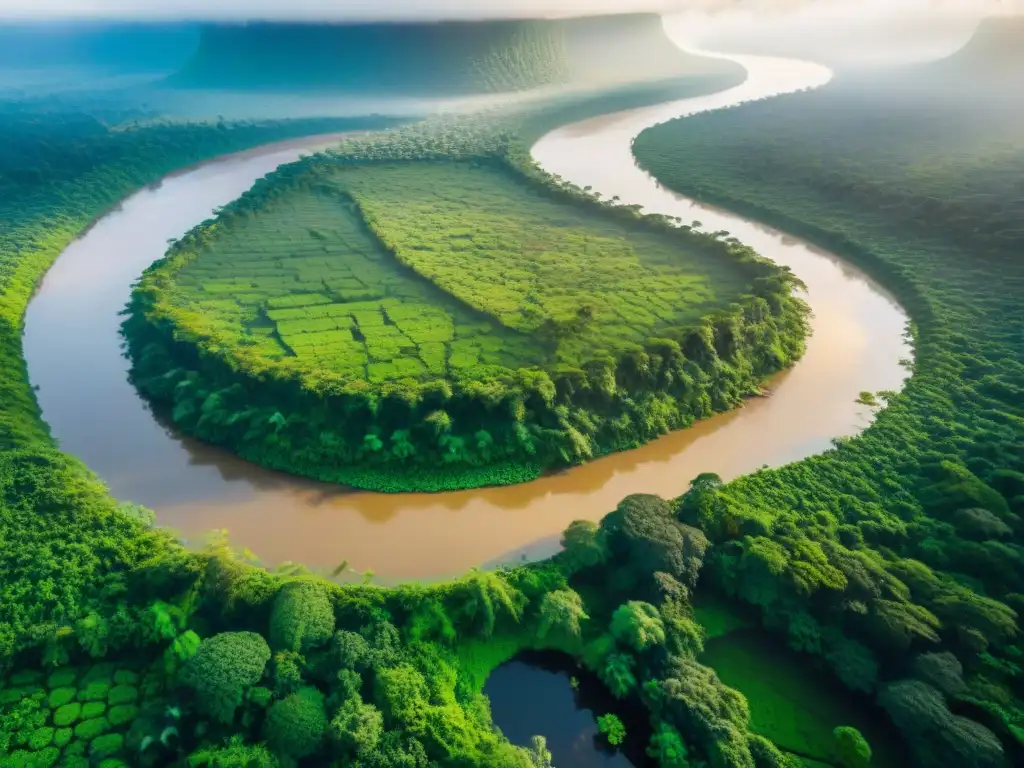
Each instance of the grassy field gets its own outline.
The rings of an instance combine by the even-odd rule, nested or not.
[[[815,666],[813,659],[791,651],[775,638],[752,626],[727,603],[706,596],[695,608],[694,614],[709,636],[699,662],[714,669],[723,683],[743,693],[749,705],[752,731],[772,740],[780,748],[802,758],[808,764],[837,765],[836,744],[832,731],[839,726],[852,726],[861,731],[873,748],[872,765],[881,768],[900,765],[900,751],[894,748],[898,737],[879,712],[833,683],[826,671]]]
[[[259,213],[218,230],[200,254],[177,274],[172,299],[238,336],[244,348],[274,362],[296,357],[301,366],[377,383],[408,378],[492,376],[531,366],[579,366],[599,355],[612,354],[672,328],[696,323],[702,316],[738,298],[747,281],[736,266],[651,232],[637,231],[569,204],[549,200],[498,168],[468,164],[412,163],[348,168],[335,173],[317,190],[298,189],[270,200]],[[580,319],[579,308],[586,307],[592,316]]]
[[[699,661],[715,670],[724,684],[743,693],[749,703],[752,731],[772,740],[780,748],[801,757],[809,757],[828,764],[836,764],[834,729],[840,726],[852,726],[861,731],[873,748],[872,765],[881,768],[901,765],[890,747],[898,738],[890,728],[882,729],[863,701],[852,697],[831,681],[826,673],[757,630],[733,631],[709,642]]]
[[[213,321],[241,334],[249,349],[271,360],[291,358],[311,370],[323,368],[347,377],[378,382],[393,379],[446,375],[449,364],[460,366],[460,349],[485,350],[486,363],[517,366],[527,358],[522,339],[473,312],[398,263],[371,234],[344,197],[322,191],[296,191],[269,204],[257,217],[223,231],[207,249],[179,272],[174,297]]]

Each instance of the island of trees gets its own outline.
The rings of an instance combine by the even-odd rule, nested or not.
[[[796,279],[734,240],[623,206],[603,204],[576,187],[545,177],[496,118],[475,118],[350,140],[336,149],[281,169],[213,219],[188,233],[140,280],[125,329],[133,361],[133,380],[185,431],[273,468],[379,491],[440,490],[529,480],[545,470],[626,449],[740,403],[766,378],[790,364],[803,351],[806,305],[792,294]]]

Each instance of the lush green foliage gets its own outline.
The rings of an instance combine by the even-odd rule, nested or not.
[[[335,628],[333,608],[328,595],[321,584],[313,582],[295,582],[282,589],[275,598],[270,619],[270,641],[273,647],[298,652],[304,652],[324,644],[331,638]]]
[[[138,667],[126,662],[120,668],[103,661],[90,667],[63,667],[48,678],[40,672],[24,671],[11,674],[0,688],[0,760],[4,765],[21,766],[54,765],[63,754],[68,761],[74,756],[91,755],[99,759],[123,755],[123,746],[127,732],[138,713],[138,707],[115,703],[125,694],[114,694],[117,689],[103,683],[116,674],[129,674],[142,682],[143,706],[152,705],[163,706],[163,673],[155,670],[146,670],[143,678],[137,674]],[[98,701],[90,701],[94,691],[107,690],[109,694]],[[67,699],[68,691],[74,700],[55,706],[54,702]],[[132,686],[134,701],[140,691]],[[109,703],[111,716],[103,717]]]
[[[1024,213],[1019,181],[1024,150],[1020,105],[974,81],[969,92],[951,92],[925,70],[885,84],[841,81],[825,89],[659,126],[641,135],[634,148],[642,164],[679,191],[737,209],[830,248],[867,268],[894,290],[913,316],[916,352],[912,378],[865,433],[816,458],[742,478],[726,487],[692,492],[681,501],[682,520],[699,524],[716,544],[712,570],[717,586],[758,608],[766,626],[784,634],[792,647],[814,655],[852,689],[878,695],[922,764],[999,765],[1022,760],[1023,722],[1020,625],[1024,571],[1021,514],[1024,510],[1024,352],[1020,222]]]
[[[792,362],[803,350],[805,305],[790,295],[794,278],[738,243],[626,207],[601,204],[583,191],[545,176],[501,130],[506,123],[493,117],[411,127],[398,133],[352,140],[336,150],[281,169],[212,220],[193,230],[142,278],[126,328],[137,386],[167,409],[178,427],[254,461],[312,477],[379,490],[435,490],[528,480],[544,469],[626,449],[740,403],[766,377]]]
[[[250,632],[226,632],[214,636],[203,641],[196,654],[181,671],[180,679],[183,684],[195,690],[201,709],[208,715],[225,724],[230,724],[237,709],[243,702],[246,689],[259,682],[272,653],[263,636]]]
[[[836,748],[841,768],[867,768],[871,761],[872,753],[870,746],[863,736],[857,729],[847,726],[840,726],[833,731],[837,744]]]
[[[598,717],[597,721],[599,732],[603,734],[609,745],[614,746],[619,746],[625,741],[626,735],[626,730],[624,725],[621,720],[615,714],[606,714]]]

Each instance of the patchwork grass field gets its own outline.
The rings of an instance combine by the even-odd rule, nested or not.
[[[254,215],[219,226],[203,249],[175,275],[172,300],[237,338],[237,348],[273,361],[289,361],[307,371],[324,370],[348,379],[365,379],[373,383],[447,376],[476,378],[505,374],[523,367],[581,366],[594,357],[618,353],[653,336],[697,322],[704,315],[737,299],[748,281],[737,266],[694,248],[686,249],[662,234],[636,230],[565,203],[547,199],[499,168],[469,163],[403,163],[340,169],[313,189],[295,189],[271,199]]]
[[[177,274],[174,297],[237,336],[240,346],[273,362],[289,358],[306,370],[326,370],[349,379],[367,379],[374,383],[391,379],[436,377],[474,362],[514,367],[526,361],[529,352],[526,340],[477,314],[404,267],[383,248],[356,213],[350,200],[328,190],[298,190],[270,203],[257,216],[221,231],[211,244]]]

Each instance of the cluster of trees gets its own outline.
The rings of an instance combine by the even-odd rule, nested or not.
[[[311,575],[276,575],[238,560],[222,540],[201,553],[187,554],[169,542],[136,570],[136,578],[161,587],[167,601],[149,599],[133,584],[114,617],[99,616],[52,634],[42,655],[22,655],[22,665],[71,670],[85,659],[142,654],[156,697],[136,712],[127,736],[104,740],[102,727],[75,734],[88,754],[98,755],[109,742],[117,758],[139,766],[179,764],[221,766],[347,765],[371,767],[490,766],[542,768],[551,762],[542,738],[528,748],[511,746],[494,728],[480,687],[493,667],[524,649],[557,649],[603,680],[617,698],[641,701],[651,710],[652,733],[626,733],[613,714],[603,720],[609,741],[648,738],[648,753],[663,766],[681,768],[703,759],[716,765],[752,768],[789,768],[795,764],[765,739],[752,734],[745,700],[696,660],[704,637],[687,604],[710,548],[702,531],[680,522],[675,507],[654,496],[626,498],[601,524],[575,523],[564,534],[565,551],[552,561],[502,572],[473,572],[456,581],[430,586],[338,586]],[[26,761],[59,755],[62,749],[21,737],[39,729],[34,721],[12,728],[11,758]],[[14,695],[0,698],[0,709],[13,725],[35,693],[24,683],[43,674],[34,672],[11,676]],[[57,657],[48,649],[56,644],[63,650]]]
[[[579,463],[610,452],[631,448],[716,412],[735,407],[767,377],[792,363],[804,351],[806,304],[791,295],[797,279],[730,238],[702,233],[662,216],[644,216],[633,208],[601,203],[586,192],[542,173],[518,145],[493,127],[476,133],[474,118],[467,133],[438,131],[430,124],[387,135],[351,141],[334,151],[280,169],[222,212],[181,239],[139,282],[124,328],[133,362],[133,380],[183,431],[231,449],[249,460],[295,473],[379,491],[440,490],[524,481],[551,467]],[[382,172],[424,176],[473,208],[472,184],[510,199],[506,209],[562,213],[645,244],[648,258],[662,262],[666,243],[688,254],[682,273],[718,261],[746,279],[745,292],[714,311],[668,284],[676,301],[605,287],[587,303],[617,304],[638,319],[618,329],[615,318],[562,316],[557,294],[544,306],[544,288],[514,289],[510,296],[476,295],[482,284],[444,286],[504,324],[519,344],[486,345],[487,338],[457,338],[450,343],[447,374],[439,377],[424,366],[368,368],[366,373],[266,355],[263,345],[251,342],[235,314],[218,323],[216,314],[193,311],[175,288],[177,276],[203,263],[205,249],[236,229],[243,232],[271,206],[282,205],[298,191],[338,183],[356,185],[355,198],[377,201]],[[367,213],[386,250],[443,285],[452,272],[438,258],[422,259],[390,230],[404,209],[420,211],[415,221],[403,223],[414,243],[426,241],[422,209],[388,203]],[[499,364],[519,349],[537,359],[516,369]],[[401,159],[421,162],[401,169],[362,167]],[[543,310],[529,315],[520,303],[533,291]],[[450,167],[452,159],[466,159],[478,166]],[[540,199],[527,205],[516,200],[531,193]],[[715,290],[721,266],[708,279]],[[405,372],[406,378],[388,379],[383,374]],[[445,165],[422,162],[447,156]],[[499,259],[491,269],[506,268],[507,260]]]
[[[850,689],[875,697],[902,731],[919,764],[992,765],[1020,762],[1024,753],[1024,643],[1020,635],[1024,588],[1024,453],[1024,340],[1019,225],[1024,209],[1019,187],[1023,112],[980,82],[972,93],[934,95],[928,70],[872,89],[855,81],[658,127],[639,136],[634,149],[641,163],[674,189],[742,211],[823,245],[872,271],[895,291],[915,322],[913,377],[861,437],[836,442],[834,450],[779,470],[758,472],[723,487],[701,482],[680,502],[684,521],[699,525],[716,543],[709,571],[718,588],[758,608],[765,625],[785,635],[792,647],[814,655]]]

